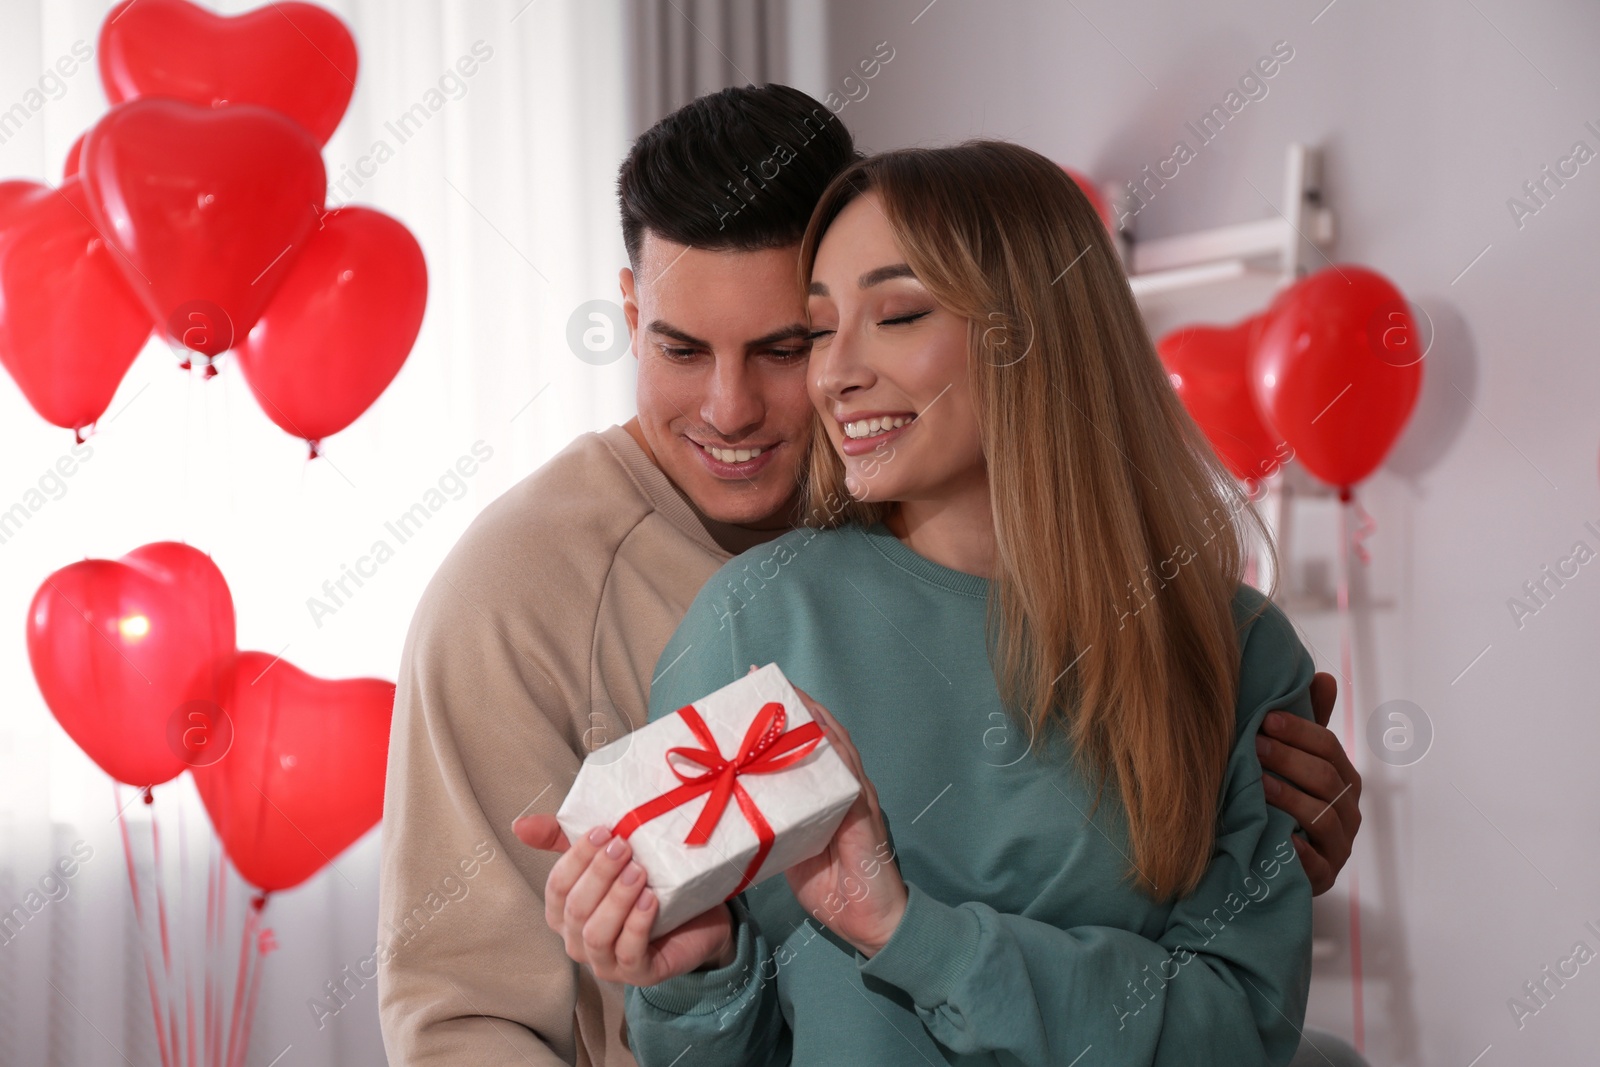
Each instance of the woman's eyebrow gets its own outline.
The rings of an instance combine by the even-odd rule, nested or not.
[[[915,274],[908,264],[899,263],[873,269],[863,274],[858,280],[858,287],[863,289],[868,288],[890,279],[905,277],[915,278]],[[813,281],[808,288],[808,295],[826,296],[830,295],[827,286],[820,282]]]
[[[915,274],[907,264],[899,263],[873,269],[863,274],[858,280],[858,287],[864,289],[894,278],[909,277],[914,278]]]

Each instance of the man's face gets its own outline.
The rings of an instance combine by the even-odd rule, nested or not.
[[[713,520],[753,527],[788,525],[815,412],[806,392],[807,326],[804,297],[797,281],[798,246],[751,252],[708,251],[677,244],[647,231],[642,242],[638,276],[624,267],[621,282],[633,353],[638,360],[637,401],[639,425],[658,466]]]

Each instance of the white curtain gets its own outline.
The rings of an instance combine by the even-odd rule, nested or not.
[[[729,86],[781,82],[809,90],[794,79],[804,61],[795,62],[792,52],[809,50],[806,34],[815,24],[815,5],[802,0],[632,0],[629,6],[632,77],[631,112],[641,129],[699,96]]]
[[[43,499],[0,546],[0,912],[43,901],[0,940],[0,1064],[85,1066],[159,1063],[110,782],[65,736],[42,703],[26,658],[23,623],[30,598],[48,573],[83,557],[116,557],[150,540],[183,540],[213,555],[233,589],[241,648],[269,651],[320,677],[395,676],[403,636],[424,583],[477,511],[581,432],[626,419],[633,411],[632,359],[597,366],[576,357],[567,344],[568,317],[585,301],[617,298],[616,271],[623,261],[613,182],[631,133],[626,7],[620,2],[536,0],[324,0],[355,32],[361,67],[349,113],[323,153],[333,184],[384,139],[394,157],[329,200],[370,204],[403,220],[427,254],[431,293],[421,336],[398,379],[357,424],[327,441],[319,459],[267,421],[227,356],[213,381],[182,372],[168,347],[152,341],[130,371],[74,475],[30,496],[73,440],[34,415],[9,379],[0,380],[0,510]],[[310,1004],[371,955],[376,937],[377,833],[370,834],[306,885],[274,897],[265,916],[279,948],[266,959],[248,1064],[308,1067],[382,1064],[374,985],[344,982],[346,1006],[330,1017]],[[80,40],[93,47],[110,0],[0,0],[0,113],[12,107]],[[68,147],[107,107],[92,65],[42,89],[44,102],[0,140],[0,177],[56,181]],[[411,508],[479,440],[494,451],[465,487],[331,616],[313,619],[306,602],[381,537],[385,521]],[[203,877],[203,814],[186,777],[155,791],[169,860],[176,865],[178,819],[189,833],[191,882]],[[403,144],[385,126],[437,88],[446,102]],[[174,942],[200,936],[204,902],[168,900]],[[459,85],[445,75],[481,41],[492,53]],[[61,857],[85,856],[72,877],[39,889]],[[128,808],[136,841],[149,831],[143,803]],[[224,0],[210,6],[230,15],[257,5]]]

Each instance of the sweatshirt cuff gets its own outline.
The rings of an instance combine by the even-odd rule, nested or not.
[[[859,972],[891,984],[906,992],[920,1009],[932,1010],[947,1002],[952,992],[978,957],[980,926],[979,917],[968,909],[946,905],[921,891],[916,885],[907,882],[908,900],[902,919],[886,944],[872,957],[858,960]]]
[[[728,967],[690,972],[667,979],[653,986],[637,987],[639,996],[648,1004],[663,1012],[676,1015],[705,1015],[715,1013],[741,997],[755,974],[756,940],[754,926],[741,894],[729,902],[733,915],[736,955]]]

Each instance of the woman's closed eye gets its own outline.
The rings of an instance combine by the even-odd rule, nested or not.
[[[931,309],[927,309],[881,320],[878,325],[885,326],[909,324],[925,317],[931,313]]]
[[[931,314],[931,308],[879,320],[876,325],[883,326],[894,326],[911,324]],[[834,328],[829,327],[811,331],[806,338],[812,343],[829,336],[836,332]]]

